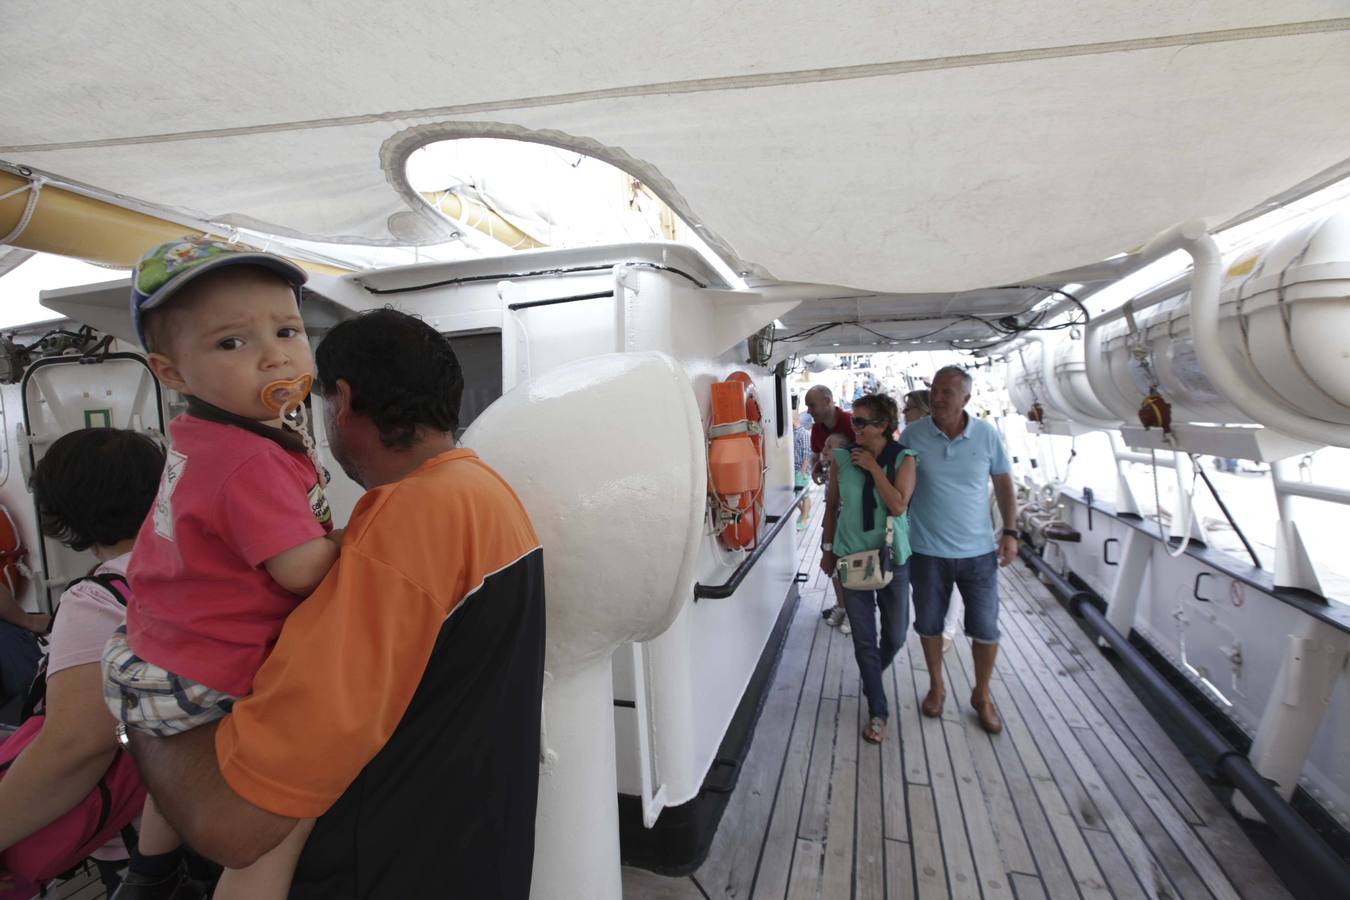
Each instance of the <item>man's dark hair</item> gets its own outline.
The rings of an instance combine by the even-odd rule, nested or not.
[[[321,396],[331,397],[340,378],[351,386],[353,411],[369,417],[378,429],[383,446],[402,451],[413,446],[419,425],[440,432],[453,432],[457,427],[464,382],[462,372],[449,340],[419,318],[386,307],[349,319],[332,328],[319,344],[315,356],[317,382]]]
[[[88,428],[68,433],[54,442],[33,470],[31,487],[36,503],[42,533],[80,552],[96,544],[110,546],[135,537],[154,503],[166,453],[149,436],[133,431],[108,428]]]

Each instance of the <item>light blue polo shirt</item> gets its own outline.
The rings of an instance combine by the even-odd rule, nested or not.
[[[914,495],[909,504],[911,545],[914,552],[944,558],[968,558],[994,552],[996,547],[988,504],[989,476],[1010,473],[1010,461],[997,429],[987,421],[967,414],[966,429],[951,441],[928,416],[905,427],[900,437],[900,445],[917,451],[917,475]]]

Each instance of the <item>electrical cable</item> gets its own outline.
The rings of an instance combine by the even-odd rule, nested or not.
[[[364,284],[360,285],[368,292],[375,295],[397,294],[412,292],[439,287],[488,281],[497,281],[605,271],[615,269],[615,263],[595,265],[538,269],[508,274],[495,274],[466,276],[391,288],[376,288]],[[622,264],[632,268],[643,268],[670,272],[684,278],[699,288],[706,288],[710,286],[688,273],[676,268],[655,263],[633,261]]]

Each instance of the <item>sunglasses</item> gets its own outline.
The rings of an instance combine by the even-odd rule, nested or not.
[[[855,429],[859,429],[869,425],[875,427],[879,427],[884,424],[884,420],[876,419],[869,419],[857,416],[853,416],[850,421]]]

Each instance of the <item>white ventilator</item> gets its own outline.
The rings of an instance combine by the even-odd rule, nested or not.
[[[547,619],[543,736],[532,895],[535,900],[617,900],[621,897],[613,695],[610,660],[620,643],[649,640],[667,629],[692,593],[706,502],[706,464],[702,420],[689,377],[675,360],[659,351],[593,356],[551,369],[502,396],[474,421],[462,441],[505,478],[524,503],[544,549]]]

